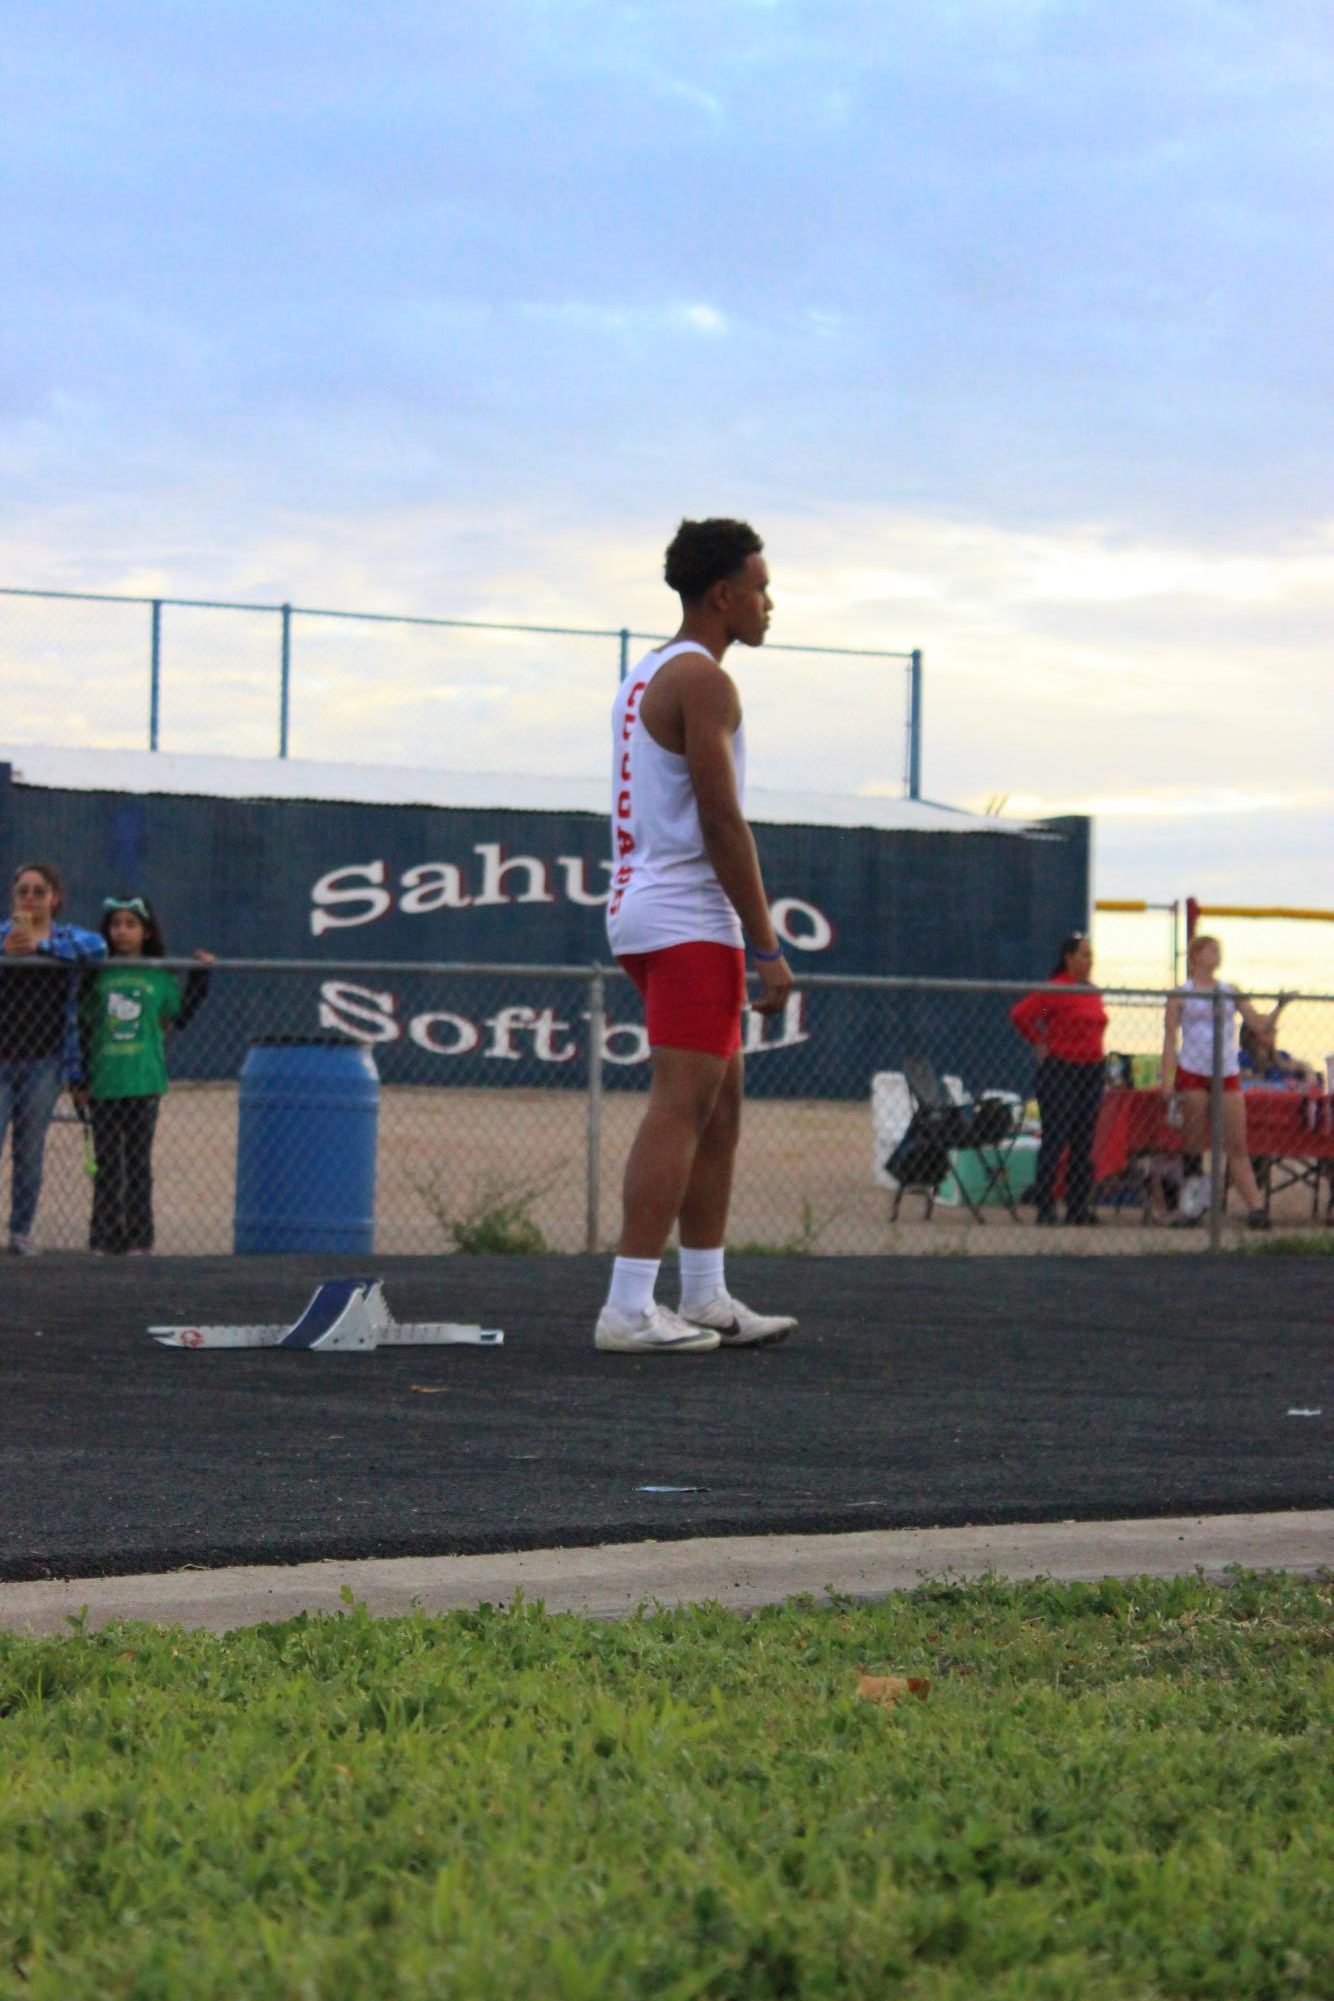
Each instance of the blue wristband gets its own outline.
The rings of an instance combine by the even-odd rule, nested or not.
[[[772,963],[776,962],[784,957],[784,952],[781,945],[772,952],[763,952],[752,946],[751,955],[754,960],[761,963]]]

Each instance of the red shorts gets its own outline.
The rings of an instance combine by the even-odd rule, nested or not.
[[[741,1017],[746,997],[744,950],[714,942],[696,941],[648,952],[620,956],[619,961],[643,998],[650,1047],[692,1050],[730,1060],[742,1047]]]
[[[1179,1068],[1176,1072],[1174,1088],[1180,1091],[1194,1091],[1209,1092],[1213,1089],[1211,1076]],[[1225,1093],[1239,1092],[1241,1088],[1240,1075],[1234,1074],[1223,1078],[1223,1089]]]

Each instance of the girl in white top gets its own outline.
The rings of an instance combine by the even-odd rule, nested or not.
[[[1210,1141],[1210,1099],[1212,1090],[1215,995],[1223,994],[1223,1144],[1229,1178],[1247,1206],[1249,1227],[1262,1230],[1270,1226],[1248,1153],[1245,1102],[1239,1088],[1238,1016],[1252,1028],[1276,1024],[1283,1002],[1281,998],[1270,1016],[1262,1016],[1234,986],[1216,979],[1222,949],[1217,937],[1198,933],[1187,946],[1187,980],[1167,1003],[1161,1085],[1166,1095],[1179,1094],[1182,1109],[1183,1147],[1187,1170],[1183,1191],[1181,1221],[1196,1223],[1211,1201],[1210,1181],[1202,1172],[1202,1157]]]

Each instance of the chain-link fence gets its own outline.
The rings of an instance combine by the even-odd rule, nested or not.
[[[11,742],[367,762],[417,765],[448,739],[451,769],[537,775],[587,768],[588,747],[603,742],[611,692],[634,658],[662,639],[620,627],[580,628],[254,604],[32,591],[0,588],[0,661],[11,686],[28,691],[6,729]],[[921,654],[899,650],[790,646],[766,646],[766,672],[746,696],[751,728],[775,744],[796,746],[804,788],[854,791],[860,783],[883,785],[901,756],[904,792],[921,795]],[[812,664],[836,656],[855,673],[857,730],[830,735],[825,677]],[[769,782],[788,783],[779,756]]]
[[[45,1249],[203,1253],[297,1249],[392,1253],[609,1248],[618,1229],[620,1173],[641,1111],[650,1065],[638,998],[618,971],[560,967],[231,962],[205,970],[191,963],[116,959],[98,970],[6,958],[0,971],[0,1113],[8,1130],[0,1192],[12,1233]],[[1251,1048],[1242,1092],[1227,1082],[1232,1005],[1217,1001],[1218,1079],[1201,1092],[1162,1091],[1166,992],[1108,993],[1104,1054],[1094,1060],[1039,1059],[1010,1018],[1027,989],[994,983],[824,977],[805,980],[781,1018],[746,1017],[747,1104],[730,1233],[733,1246],[785,1253],[1163,1248],[1223,1241],[1252,1208],[1239,1159],[1226,1160],[1232,1097],[1244,1108],[1244,1155],[1275,1228],[1325,1229],[1334,1192],[1334,997],[1297,997]],[[72,1061],[88,1081],[76,1102],[58,1087]]]

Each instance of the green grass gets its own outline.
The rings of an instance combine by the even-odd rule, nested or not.
[[[1245,1255],[1296,1256],[1334,1256],[1334,1229],[1326,1229],[1318,1233],[1314,1231],[1306,1234],[1290,1233],[1257,1237],[1243,1241],[1239,1247]]]
[[[586,1997],[916,1997],[918,2001],[1152,2001],[1152,1997],[1313,1997],[1334,1994],[1334,1629],[1331,1583],[1243,1576],[1232,1582],[936,1587],[871,1606],[801,1603],[743,1619],[711,1607],[603,1625],[526,1608],[376,1622],[362,1610],[215,1637],[126,1626],[49,1642],[0,1637],[0,1993],[49,2001],[187,2001]],[[859,1670],[925,1673],[932,1693],[889,1712],[856,1697]]]

